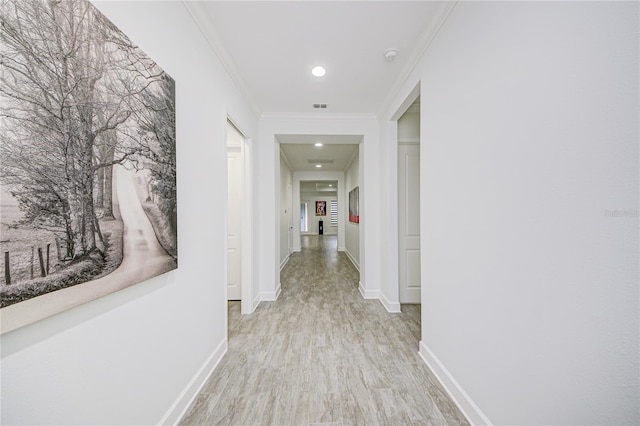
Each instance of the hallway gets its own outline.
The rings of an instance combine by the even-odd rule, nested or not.
[[[239,302],[229,302],[229,338],[228,351],[203,388],[181,423],[185,425],[250,424],[295,425],[315,424],[418,425],[467,424],[466,420],[451,401],[418,355],[418,345],[420,333],[420,306],[403,304],[401,314],[389,314],[377,300],[364,300],[358,290],[358,273],[345,254],[336,252],[336,237],[324,236],[302,236],[302,252],[293,254],[281,274],[282,293],[276,302],[262,302],[252,315],[241,316]]]

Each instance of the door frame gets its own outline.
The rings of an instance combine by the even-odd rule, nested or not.
[[[393,284],[391,289],[397,303],[390,303],[391,307],[390,312],[400,312],[400,290],[399,267],[399,213],[398,174],[399,172],[398,161],[399,140],[398,135],[398,121],[411,106],[420,96],[421,92],[420,81],[416,86],[412,89],[399,107],[389,120],[387,136],[389,143],[387,154],[389,157],[388,168],[389,166],[390,189],[391,187],[389,199],[390,205],[389,216],[389,242],[390,256],[388,257],[389,267],[389,281]],[[421,297],[423,297],[424,290],[423,281],[421,278]],[[421,171],[422,174],[422,162],[423,150],[421,150]]]
[[[252,163],[253,148],[251,139],[231,114],[227,113],[226,121],[235,127],[242,137],[242,163],[243,171],[242,226],[241,245],[242,249],[241,260],[241,314],[249,314],[253,312],[255,307],[253,292],[253,265],[254,257],[253,236],[254,232],[253,221],[253,193],[254,189]],[[225,125],[225,137],[228,128]]]

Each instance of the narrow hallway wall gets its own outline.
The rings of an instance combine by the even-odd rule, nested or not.
[[[396,99],[395,109],[420,82],[422,103],[421,186],[422,241],[422,354],[474,422],[501,424],[640,424],[639,360],[638,167],[639,114],[639,4],[635,2],[458,2]]]
[[[97,7],[164,69],[176,81],[178,233],[179,266],[176,270],[1,336],[2,360],[1,379],[2,387],[1,424],[106,424],[117,425],[175,423],[208,373],[226,350],[225,250],[226,230],[226,187],[218,183],[226,181],[226,144],[225,137],[227,114],[232,114],[244,131],[254,137],[257,132],[257,119],[236,89],[182,2],[95,2]]]

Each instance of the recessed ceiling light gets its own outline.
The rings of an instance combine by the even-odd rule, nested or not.
[[[321,143],[315,143],[314,145],[317,147],[321,147],[324,145]]]
[[[316,164],[315,166],[316,168],[320,168],[323,166],[319,164]]]
[[[312,69],[312,74],[317,77],[322,77],[326,74],[326,70],[321,66],[317,66]]]
[[[332,184],[327,185],[330,187],[332,187]]]

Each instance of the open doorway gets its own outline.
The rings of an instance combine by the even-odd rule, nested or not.
[[[400,304],[421,304],[421,261],[420,238],[420,98],[418,98],[398,120],[398,257],[399,299]]]
[[[232,119],[228,117],[226,129],[227,153],[227,272],[227,300],[241,301],[239,311],[243,314],[250,314],[254,310],[256,305],[254,300],[256,292],[253,281],[253,246],[254,242],[253,209],[254,203],[252,161],[252,145],[251,140]]]
[[[228,213],[227,218],[227,300],[241,301],[242,295],[242,253],[243,249],[242,240],[243,229],[242,222],[244,183],[244,161],[243,152],[244,138],[237,128],[230,122],[227,122],[227,183],[228,187],[227,198]]]
[[[338,235],[338,180],[314,180],[312,181],[299,181],[299,196],[301,200],[300,206],[301,210],[300,213],[301,221],[300,232],[301,236],[306,235]]]
[[[391,227],[390,252],[390,281],[396,284],[397,298],[396,312],[402,313],[405,321],[414,336],[416,346],[421,339],[422,317],[422,306],[421,301],[424,294],[422,287],[421,217],[420,212],[422,200],[420,187],[421,161],[421,139],[420,84],[418,83],[408,95],[389,121],[390,137],[389,161],[388,165],[392,181],[390,203],[390,213],[392,220],[396,225]]]
[[[349,222],[348,201],[348,192],[362,185],[359,164],[362,136],[316,135],[276,135],[277,149],[280,153],[280,164],[275,169],[280,172],[280,204],[285,196],[284,182],[289,175],[293,182],[293,215],[299,222],[294,226],[293,245],[293,253],[301,252],[304,242],[314,240],[305,237],[322,236],[326,241],[330,240],[335,247],[336,252],[344,252],[359,271],[360,243],[359,223]],[[281,219],[275,222],[280,224],[280,234],[284,234],[284,209],[280,208]],[[280,269],[284,267],[288,261],[285,257],[281,242]]]

